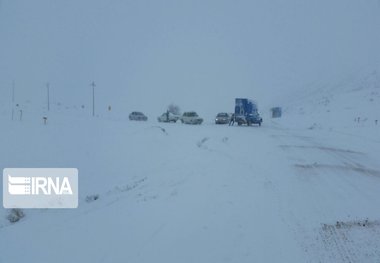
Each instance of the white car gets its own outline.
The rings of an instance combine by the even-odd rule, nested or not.
[[[166,112],[164,113],[160,116],[157,118],[159,122],[175,122],[173,123],[177,122],[178,118],[179,120],[181,116],[179,115],[174,114],[170,112]]]
[[[197,113],[195,112],[186,112],[182,115],[181,120],[181,122],[187,124],[193,124],[198,125],[202,123],[203,121],[203,119],[199,117]]]

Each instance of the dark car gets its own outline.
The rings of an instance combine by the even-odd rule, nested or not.
[[[140,121],[146,121],[148,120],[147,116],[146,116],[141,112],[132,112],[129,116],[129,120]]]
[[[225,124],[229,123],[230,119],[230,117],[228,113],[218,113],[215,119],[215,124]]]
[[[262,122],[263,121],[258,112],[254,112],[254,113],[249,114],[245,116],[243,115],[239,115],[235,117],[235,120],[238,124],[239,125],[245,124],[249,126],[253,124],[258,124],[260,127]]]

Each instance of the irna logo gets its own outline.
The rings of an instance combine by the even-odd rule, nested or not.
[[[3,170],[3,206],[6,208],[76,208],[78,204],[78,170],[74,168],[8,168]]]
[[[37,195],[41,194],[48,195],[54,194],[58,195],[69,194],[73,194],[68,177],[63,177],[62,179],[59,177],[13,177],[10,175],[8,175],[8,190],[9,194],[14,195]]]

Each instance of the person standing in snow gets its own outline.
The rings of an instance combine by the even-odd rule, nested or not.
[[[234,112],[231,116],[229,124],[230,127],[232,125],[233,127],[235,120],[235,114]]]
[[[169,110],[167,110],[166,115],[167,122],[169,122]]]

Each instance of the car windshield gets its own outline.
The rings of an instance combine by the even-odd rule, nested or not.
[[[216,116],[219,117],[228,117],[228,114],[226,113],[220,113]]]

